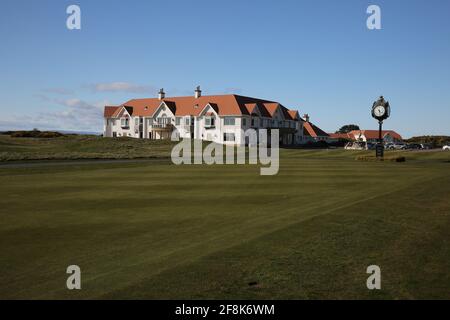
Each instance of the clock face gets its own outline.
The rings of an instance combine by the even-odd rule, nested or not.
[[[379,106],[375,107],[374,111],[374,115],[378,117],[380,117],[384,116],[384,115],[386,111],[384,106]]]

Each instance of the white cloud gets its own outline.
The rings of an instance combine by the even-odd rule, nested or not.
[[[0,122],[0,130],[29,129],[37,128],[42,130],[49,129],[69,130],[92,131],[99,132],[102,130],[103,122],[102,112],[105,105],[110,105],[109,101],[100,101],[93,103],[89,103],[83,100],[75,98],[62,100],[58,99],[47,99],[66,108],[64,110],[52,112],[42,112],[36,115],[15,115],[3,118]]]

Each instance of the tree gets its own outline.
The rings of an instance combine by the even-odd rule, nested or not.
[[[349,125],[345,125],[341,127],[338,131],[335,132],[337,133],[347,133],[353,130],[360,130],[359,126],[354,124],[347,124]]]

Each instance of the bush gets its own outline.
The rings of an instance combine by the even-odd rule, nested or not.
[[[330,142],[329,145],[335,147],[345,147],[345,146],[348,142],[352,142],[352,140],[343,138],[340,138],[336,141]]]
[[[49,131],[47,132],[41,132],[38,136],[38,138],[56,138],[65,136],[65,135],[58,132],[53,132]]]
[[[314,141],[310,141],[303,145],[300,145],[301,148],[312,149],[319,149],[328,148],[328,143],[325,141],[318,141],[312,142]]]
[[[10,132],[10,136],[12,137],[19,138],[56,138],[65,136],[65,135],[58,132],[50,131],[44,131],[42,132],[38,130],[34,130],[30,131],[14,131]]]
[[[356,157],[356,160],[361,161],[366,161],[370,162],[379,161],[398,162],[406,162],[406,158],[403,156],[389,156],[382,158],[377,158],[376,156],[370,155],[371,156],[365,155],[367,156],[360,156]]]

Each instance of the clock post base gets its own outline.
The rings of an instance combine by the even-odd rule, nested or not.
[[[375,148],[376,153],[376,157],[379,158],[383,158],[384,156],[384,147],[382,143],[378,143]]]

